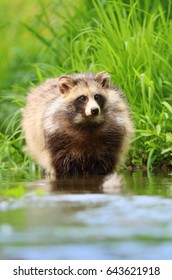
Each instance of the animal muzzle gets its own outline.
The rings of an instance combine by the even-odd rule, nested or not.
[[[91,101],[87,103],[85,110],[85,115],[88,116],[97,116],[99,115],[101,111],[99,105],[94,101],[91,102]]]
[[[92,108],[91,109],[91,115],[97,116],[99,113],[99,108],[95,107],[94,107]]]

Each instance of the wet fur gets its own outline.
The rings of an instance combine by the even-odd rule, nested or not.
[[[109,83],[109,76],[105,71],[97,74],[82,73],[71,75],[65,75],[58,78],[50,79],[38,87],[32,90],[27,99],[27,103],[23,113],[23,129],[25,134],[28,151],[42,168],[44,169],[46,174],[52,174],[58,177],[72,177],[108,174],[114,170],[121,164],[128,149],[130,140],[133,134],[133,124],[129,110],[128,105],[122,92]],[[99,110],[99,115],[93,116],[90,112],[92,104]],[[87,99],[84,103],[77,105],[78,99],[81,95],[85,95]],[[99,102],[95,101],[95,94],[100,93],[103,98],[103,102]]]

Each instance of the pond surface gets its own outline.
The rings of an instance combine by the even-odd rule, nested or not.
[[[150,174],[148,178],[142,171],[130,174],[128,173],[123,175],[123,182],[121,188],[117,179],[112,177],[107,184],[102,183],[102,178],[79,180],[63,180],[56,182],[42,181],[38,180],[34,182],[14,182],[2,181],[0,187],[0,259],[118,259],[172,259],[172,174]]]

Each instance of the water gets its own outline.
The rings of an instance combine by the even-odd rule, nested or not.
[[[0,259],[118,259],[172,259],[172,178],[171,174],[164,175],[160,174],[150,174],[148,178],[142,171],[130,174],[124,174],[123,184],[121,189],[116,178],[110,178],[107,185],[103,183],[102,178],[89,179],[85,180],[62,180],[58,182],[37,181],[35,182],[2,182],[0,186],[1,193],[0,200]]]

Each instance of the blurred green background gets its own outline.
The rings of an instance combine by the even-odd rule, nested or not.
[[[14,0],[10,2],[2,0],[0,12],[1,23],[0,28],[0,56],[1,60],[0,73],[0,158],[1,170],[20,170],[27,173],[35,170],[35,165],[27,156],[23,148],[24,141],[20,126],[21,110],[25,103],[25,97],[30,88],[50,77],[54,77],[64,73],[88,71],[95,72],[105,70],[109,72],[112,78],[112,82],[125,92],[131,107],[136,128],[136,133],[126,166],[146,166],[149,171],[154,166],[169,169],[172,164],[172,4],[170,0],[164,1],[160,0],[150,1],[117,0],[73,1],[56,0],[28,1]]]

